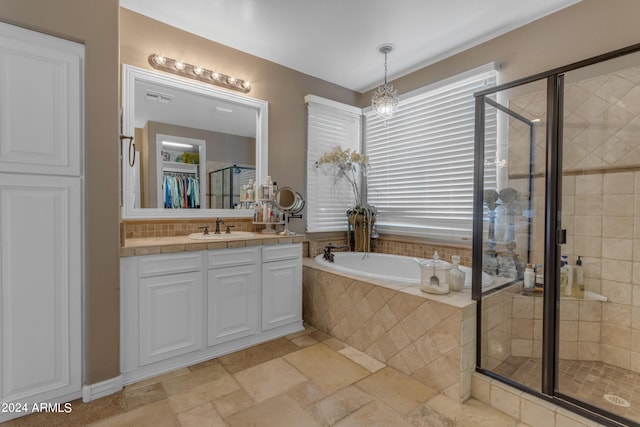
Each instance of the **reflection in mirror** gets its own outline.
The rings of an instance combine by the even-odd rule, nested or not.
[[[202,218],[214,216],[237,217],[251,217],[253,212],[238,205],[239,190],[245,178],[259,180],[266,174],[267,118],[267,103],[250,97],[168,75],[124,65],[123,70],[123,134],[134,135],[137,162],[130,167],[126,146],[123,152],[122,171],[123,218]],[[235,183],[233,173],[225,180],[221,178],[225,170],[232,172],[237,170],[246,171]]]

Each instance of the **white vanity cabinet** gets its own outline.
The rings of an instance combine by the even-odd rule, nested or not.
[[[209,252],[208,273],[208,293],[207,297],[208,317],[208,345],[210,346],[254,334],[259,331],[258,319],[260,291],[259,268],[260,254],[258,246],[249,248],[218,250]]]
[[[211,250],[125,257],[121,258],[121,366],[124,384],[128,384],[175,369],[193,364],[302,330],[302,249],[299,243]]]
[[[302,289],[300,285],[302,282],[301,245],[276,245],[263,247],[262,252],[262,288],[263,292],[262,301],[262,330],[272,329],[293,322],[300,322],[302,318]]]

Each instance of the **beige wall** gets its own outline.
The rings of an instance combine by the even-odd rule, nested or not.
[[[40,1],[36,0],[3,0],[0,4],[0,20],[86,44],[85,87],[85,230],[85,319],[85,383],[89,384],[99,382],[119,375],[119,242],[118,236],[119,220],[118,105],[118,0],[91,1],[73,0]]]
[[[640,14],[640,2],[633,0],[604,1],[600,0],[583,0],[577,4],[515,30],[392,82],[401,93],[412,90],[487,63],[493,61],[500,65],[501,82],[508,82],[634,44],[639,42],[637,18]],[[371,91],[363,96],[363,106],[370,103]],[[389,66],[393,66],[391,56]]]

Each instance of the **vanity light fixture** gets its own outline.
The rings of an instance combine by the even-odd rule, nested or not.
[[[382,44],[377,50],[385,56],[384,69],[384,84],[377,88],[372,97],[372,107],[378,117],[386,121],[392,117],[397,112],[399,100],[398,95],[398,91],[394,89],[392,84],[387,83],[387,54],[394,50],[394,45],[390,44]]]
[[[149,64],[155,69],[172,73],[181,76],[245,93],[248,93],[251,89],[250,82],[230,76],[206,69],[198,65],[194,65],[157,54],[151,54],[148,59]]]

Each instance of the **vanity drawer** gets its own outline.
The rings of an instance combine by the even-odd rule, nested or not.
[[[253,247],[251,248],[226,249],[210,251],[208,255],[208,267],[209,269],[256,264],[258,261],[258,247]]]
[[[200,271],[202,267],[202,252],[189,252],[191,253],[154,255],[148,255],[140,257],[139,262],[139,277],[149,277],[177,273]]]
[[[296,244],[292,245],[276,245],[265,247],[263,247],[263,252],[262,254],[263,262],[271,262],[285,260],[290,259],[301,258],[301,244]]]

